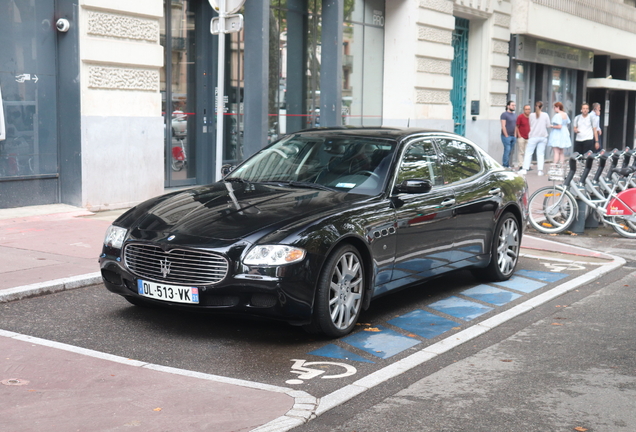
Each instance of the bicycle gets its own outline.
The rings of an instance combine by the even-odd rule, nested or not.
[[[530,224],[538,231],[549,234],[555,234],[565,231],[579,214],[579,207],[577,199],[586,204],[591,212],[595,212],[604,226],[610,226],[620,235],[627,238],[636,238],[636,187],[617,192],[619,181],[613,181],[608,193],[601,198],[591,198],[584,185],[585,178],[581,184],[572,183],[576,172],[578,160],[583,157],[575,152],[570,158],[568,175],[562,185],[555,184],[541,188],[534,192],[530,198],[528,206]],[[608,179],[615,173],[626,178],[628,183],[634,174],[634,170],[630,167],[620,168],[614,167],[609,170]]]
[[[187,158],[185,148],[184,141],[181,137],[181,139],[177,139],[180,145],[172,147],[172,159],[171,166],[173,171],[181,171],[187,163]]]

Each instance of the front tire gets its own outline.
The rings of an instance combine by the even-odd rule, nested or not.
[[[333,338],[344,336],[352,331],[355,326],[361,312],[362,308],[365,285],[364,263],[357,249],[350,245],[343,245],[333,252],[329,257],[319,278],[313,315],[312,323],[305,329],[311,333],[320,333]]]
[[[495,232],[491,246],[491,260],[487,267],[480,269],[476,269],[472,272],[479,278],[494,282],[508,280],[513,274],[518,262],[520,249],[521,237],[521,232],[517,218],[511,213],[505,213],[496,225]]]
[[[578,212],[578,208],[574,199],[568,192],[556,187],[549,186],[536,190],[530,198],[528,205],[528,214],[530,223],[537,231],[548,234],[553,234],[565,231],[573,221]]]

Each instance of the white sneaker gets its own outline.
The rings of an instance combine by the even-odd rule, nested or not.
[[[541,171],[538,171],[537,175],[539,176],[543,176],[544,175],[543,171],[539,170]]]
[[[527,170],[523,169],[521,169],[517,172],[522,175],[526,175],[527,174]]]

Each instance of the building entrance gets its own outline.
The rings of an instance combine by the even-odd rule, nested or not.
[[[0,52],[0,92],[4,117],[1,126],[0,134],[0,166],[0,208],[39,204],[50,204],[59,202],[59,172],[58,163],[56,69],[56,35],[55,22],[50,21],[54,15],[54,1],[18,2],[0,0],[0,44],[3,48]]]

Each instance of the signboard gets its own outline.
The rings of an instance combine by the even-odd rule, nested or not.
[[[592,51],[567,46],[551,42],[536,39],[523,35],[516,35],[513,40],[513,58],[517,60],[543,64],[554,66],[587,71],[593,71],[593,65],[594,55]]]
[[[217,17],[211,19],[211,25],[210,30],[211,34],[216,35],[223,33],[233,33],[241,31],[243,28],[243,23],[244,19],[242,14],[234,14],[230,15],[227,15],[223,18]]]
[[[220,0],[225,2],[225,13],[229,14],[233,14],[239,11],[244,4],[245,0]],[[220,11],[220,7],[219,0],[209,0],[209,2],[213,9],[218,12]]]

